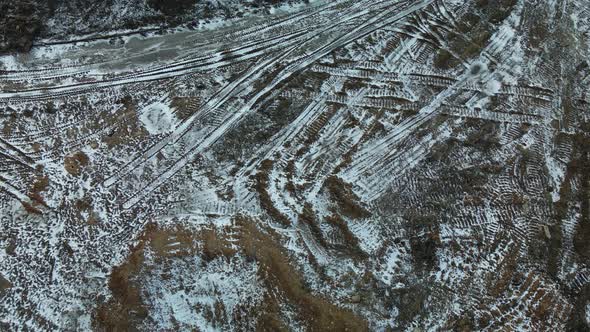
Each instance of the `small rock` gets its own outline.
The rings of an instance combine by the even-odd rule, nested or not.
[[[358,295],[353,295],[351,298],[351,302],[354,303],[360,303],[361,301],[361,296],[357,294]]]

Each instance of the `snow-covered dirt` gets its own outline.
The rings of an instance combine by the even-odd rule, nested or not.
[[[587,1],[336,0],[276,5],[268,10],[211,19],[190,28],[169,29],[161,33],[113,32],[113,37],[85,38],[74,36],[39,40],[28,54],[0,55],[0,331],[252,330],[271,331],[572,330],[587,329],[590,300],[590,114],[588,109],[590,5]],[[219,1],[219,5],[248,12],[249,2]],[[123,18],[139,8],[115,1]],[[66,21],[54,26],[66,32]]]

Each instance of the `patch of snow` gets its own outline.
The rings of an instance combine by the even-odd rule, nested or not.
[[[401,256],[402,254],[399,249],[394,247],[395,248],[390,248],[383,259],[384,263],[379,271],[375,271],[375,277],[381,280],[385,284],[392,287],[392,284],[395,280],[396,271],[399,270],[402,262]]]
[[[173,131],[178,121],[171,108],[167,105],[158,101],[146,107],[141,111],[140,120],[148,132],[153,135],[168,133]]]
[[[489,95],[494,95],[499,92],[502,86],[501,82],[493,79],[489,81],[488,81],[485,86],[484,88],[484,92]]]

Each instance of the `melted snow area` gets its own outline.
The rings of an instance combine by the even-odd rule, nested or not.
[[[37,44],[28,54],[0,56],[0,331],[370,331],[537,331],[588,330],[590,319],[590,236],[589,60],[590,3],[586,1],[464,0],[320,0],[235,15],[230,21],[217,16],[199,25],[157,33],[73,42],[74,35],[57,44]],[[141,7],[141,1],[130,7],[117,0],[122,17]]]

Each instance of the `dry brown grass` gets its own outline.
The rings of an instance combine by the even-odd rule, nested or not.
[[[23,207],[28,213],[33,214],[41,215],[43,214],[41,210],[34,206],[34,203],[32,204],[25,201],[21,201],[21,203]]]
[[[119,145],[128,144],[134,141],[148,136],[146,129],[141,125],[137,115],[137,111],[135,103],[130,96],[126,96],[118,102],[123,106],[119,109],[117,114],[102,117],[96,119],[96,122],[93,126],[94,129],[101,129],[105,127],[109,128],[108,134],[102,137],[102,141],[107,144],[108,148],[113,148]]]
[[[273,167],[273,161],[267,159],[267,160],[262,161],[261,166],[255,177],[256,182],[255,185],[255,189],[259,195],[260,202],[262,207],[268,214],[274,220],[279,222],[285,226],[291,225],[290,220],[277,209],[275,208],[269,193],[268,194],[267,188],[269,184],[269,179],[270,173]]]
[[[359,200],[352,190],[352,185],[345,182],[336,176],[329,176],[324,183],[324,187],[338,206],[341,213],[346,216],[355,219],[368,217],[371,214],[365,208],[360,205]]]
[[[82,151],[78,151],[72,155],[64,157],[64,167],[66,171],[70,174],[75,176],[79,176],[83,167],[87,166],[89,162],[88,156]]]
[[[315,120],[307,127],[311,128],[305,132],[308,135],[302,143],[300,148],[296,151],[295,155],[298,157],[301,157],[308,153],[313,144],[320,139],[321,131],[329,120],[337,113],[340,108],[340,106],[329,107],[324,117],[320,117]]]
[[[0,274],[0,296],[6,290],[12,287],[12,284]]]
[[[17,117],[14,115],[10,115],[3,123],[2,131],[3,135],[7,137],[11,135],[16,127],[16,121]]]
[[[42,192],[46,191],[49,185],[49,178],[46,176],[37,175],[29,191],[28,196],[31,200],[31,206],[36,207],[41,206],[48,207],[41,193]],[[25,206],[26,210],[28,208]]]
[[[325,248],[328,246],[321,230],[316,219],[315,213],[310,203],[306,202],[304,206],[303,210],[299,216],[299,222],[305,224],[309,229],[311,233],[319,244]]]
[[[486,21],[486,17],[491,20],[491,15],[483,14],[477,15],[473,13],[469,13],[459,19],[458,26],[458,33],[453,32],[446,35],[447,44],[449,49],[440,49],[434,59],[434,66],[443,69],[448,69],[456,67],[467,59],[472,58],[480,54],[491,36],[491,28]],[[457,55],[460,58],[456,58],[453,54]],[[494,7],[495,2],[490,7]]]
[[[37,176],[31,188],[31,192],[39,193],[40,192],[44,191],[48,188],[49,184],[49,178],[46,176]]]
[[[313,294],[305,287],[302,276],[297,269],[292,266],[282,248],[277,243],[277,235],[271,231],[264,233],[255,226],[252,220],[242,217],[238,217],[235,222],[239,230],[239,245],[246,255],[254,259],[260,264],[259,275],[269,289],[278,290],[290,304],[296,307],[299,319],[307,324],[310,331],[367,331],[368,327],[366,322],[349,310],[341,308],[320,297]],[[276,293],[269,292],[265,301],[266,312],[273,313],[281,312],[277,305],[281,300],[274,297]],[[262,315],[258,322],[258,326],[277,326],[278,315]]]
[[[345,244],[341,247],[334,248],[345,252],[353,258],[360,259],[365,259],[368,255],[360,248],[358,239],[350,230],[345,220],[337,214],[334,214],[326,218],[327,222],[338,229],[343,239]]]
[[[191,116],[193,112],[191,109],[191,105],[197,104],[199,101],[197,97],[186,97],[174,96],[171,102],[170,107],[175,109],[175,113],[176,117],[180,120],[185,120]]]
[[[22,206],[28,213],[42,215],[43,213],[41,209],[43,207],[48,207],[41,193],[47,189],[49,184],[49,180],[47,176],[37,175],[27,195],[30,201],[21,201]]]
[[[215,230],[206,230],[202,232],[200,237],[203,241],[204,245],[203,246],[201,255],[206,261],[210,261],[218,257],[223,257],[228,259],[235,255],[236,251],[231,245],[226,238]]]
[[[234,223],[222,232],[211,229],[195,233],[182,229],[161,229],[153,225],[148,226],[126,261],[112,271],[108,285],[113,295],[111,299],[97,308],[94,315],[94,329],[101,331],[135,331],[143,319],[149,315],[149,308],[141,299],[141,273],[150,267],[145,265],[144,251],[148,245],[159,259],[168,259],[181,255],[191,255],[200,254],[207,262],[219,258],[230,259],[239,253],[249,260],[256,261],[259,267],[257,273],[260,279],[268,290],[262,303],[255,308],[244,308],[250,316],[239,318],[249,320],[256,316],[256,331],[288,331],[283,313],[285,303],[296,310],[298,320],[304,323],[310,331],[368,331],[367,323],[349,310],[338,307],[327,300],[310,292],[297,268],[289,262],[288,256],[279,242],[279,235],[272,230],[264,230],[257,228],[255,220],[240,216],[234,219]],[[216,308],[213,317],[225,317],[224,308]],[[182,244],[176,246],[170,251],[170,242]],[[201,243],[198,247],[195,243]]]
[[[491,280],[491,284],[488,290],[489,294],[494,297],[497,297],[504,293],[512,280],[517,267],[518,261],[518,251],[516,247],[514,250],[510,250],[506,257],[502,262],[500,267],[498,273],[493,276],[493,280]]]
[[[161,259],[194,253],[193,237],[191,233],[180,228],[172,229],[161,229],[150,223],[140,238],[137,246],[133,247],[126,261],[112,270],[108,284],[112,297],[109,301],[98,306],[94,314],[93,327],[99,331],[134,331],[149,314],[149,309],[142,300],[141,293],[141,282],[136,280],[142,271],[149,268],[145,263],[144,251],[148,245],[154,252],[157,259]],[[180,242],[180,246],[169,247],[174,240],[174,243]]]
[[[93,325],[96,330],[101,331],[134,331],[148,313],[147,309],[141,298],[140,289],[139,285],[132,280],[133,276],[139,273],[143,265],[144,259],[144,249],[145,243],[141,242],[139,245],[133,248],[126,262],[112,270],[108,285],[111,291],[113,296],[110,301],[102,304],[96,309]]]
[[[551,276],[557,276],[563,243],[561,225],[575,204],[579,202],[581,217],[576,229],[573,240],[573,248],[581,261],[587,261],[590,255],[590,147],[587,143],[590,130],[590,123],[583,121],[580,125],[581,132],[574,134],[561,133],[555,138],[556,142],[570,142],[573,148],[566,169],[564,178],[559,189],[559,200],[553,204],[553,208],[555,223],[548,226],[551,236],[548,245],[548,271]],[[564,113],[570,113],[575,111],[570,99],[564,97]],[[577,182],[580,186],[573,186]]]

